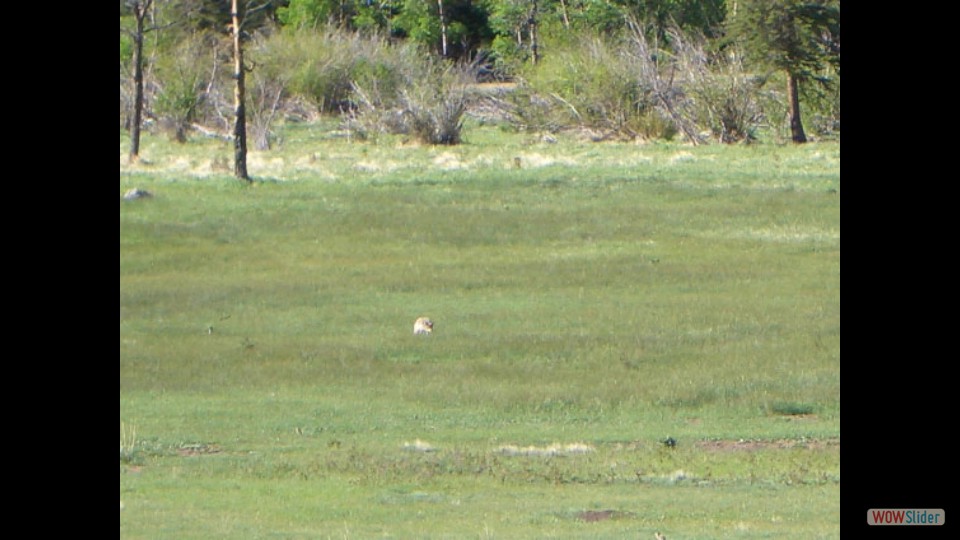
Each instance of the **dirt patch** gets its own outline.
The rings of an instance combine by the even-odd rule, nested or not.
[[[483,94],[499,94],[509,92],[515,90],[517,86],[516,82],[494,81],[489,82],[479,83],[468,86],[469,88],[478,93]]]
[[[818,416],[815,414],[793,414],[789,415],[785,415],[784,418],[787,421],[813,421],[818,419]]]
[[[611,519],[618,519],[630,516],[625,512],[613,510],[596,510],[594,511],[583,511],[576,514],[576,519],[585,522],[594,522],[603,521]]]
[[[221,446],[214,444],[190,444],[188,445],[183,445],[177,449],[177,454],[183,457],[217,454],[222,452]]]
[[[768,440],[719,440],[701,441],[694,443],[695,447],[703,450],[720,452],[743,451],[750,451],[770,449],[793,449],[798,448],[816,450],[820,450],[830,447],[840,448],[840,438],[831,438],[829,439],[790,439]]]

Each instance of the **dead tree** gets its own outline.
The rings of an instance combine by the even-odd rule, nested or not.
[[[442,46],[441,51],[443,57],[447,57],[448,53],[447,38],[447,28],[446,21],[444,16],[443,7],[443,0],[437,0],[438,4],[438,9],[439,19],[441,30],[441,42]]]
[[[538,25],[538,0],[532,0],[530,9],[528,13],[528,18],[527,23],[529,31],[529,36],[531,44],[531,58],[534,65],[538,64],[539,58]]]
[[[135,29],[130,35],[134,43],[133,56],[132,60],[133,66],[134,89],[133,118],[130,126],[131,136],[129,158],[130,163],[136,163],[139,159],[140,135],[142,120],[144,86],[143,81],[143,42],[145,31],[145,19],[153,0],[127,0],[127,4],[132,10],[135,21]]]
[[[250,7],[252,2],[247,0],[243,13],[240,12],[239,0],[231,0],[231,35],[233,40],[234,54],[234,70],[233,77],[235,82],[234,95],[234,128],[233,132],[234,142],[234,173],[237,178],[248,182],[252,182],[247,170],[247,145],[246,122],[246,90],[245,85],[246,73],[250,69],[245,65],[243,48],[244,22],[248,20],[251,15],[270,6],[271,2],[265,2],[256,7]]]
[[[239,179],[250,182],[251,180],[248,174],[246,160],[247,154],[246,131],[245,92],[245,77],[246,69],[243,58],[242,33],[242,18],[238,9],[238,0],[232,0],[231,9],[232,23],[231,27],[234,49],[234,71],[233,75],[235,82],[234,99],[234,174]]]

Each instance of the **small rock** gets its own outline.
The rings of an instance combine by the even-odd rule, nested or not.
[[[125,193],[123,197],[124,199],[129,201],[144,198],[148,198],[153,196],[153,194],[145,190],[142,190],[138,188],[132,188]]]

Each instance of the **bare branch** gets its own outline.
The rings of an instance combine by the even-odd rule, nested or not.
[[[242,31],[244,26],[251,16],[266,9],[272,5],[272,0],[268,0],[255,7],[249,7],[254,3],[253,0],[248,0],[248,1],[242,15],[237,14],[240,19],[240,30]]]

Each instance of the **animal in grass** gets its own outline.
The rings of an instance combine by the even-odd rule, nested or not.
[[[137,188],[132,188],[126,192],[123,196],[124,200],[131,201],[144,198],[149,198],[153,196],[151,192]]]
[[[432,332],[434,323],[430,319],[426,317],[420,317],[415,321],[413,331],[414,335],[430,335]]]

